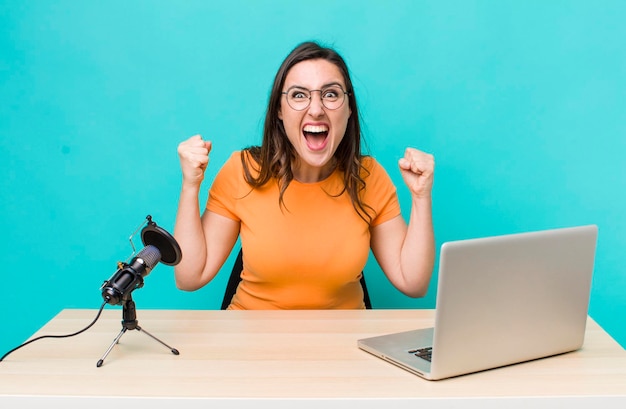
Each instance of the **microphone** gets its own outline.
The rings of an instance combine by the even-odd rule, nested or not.
[[[122,264],[112,277],[103,284],[102,291],[102,295],[105,301],[112,305],[118,305],[126,295],[138,288],[143,287],[143,280],[161,259],[161,252],[154,246],[148,245],[138,253],[138,255],[131,260],[130,264]]]
[[[143,287],[144,279],[159,262],[169,265],[175,265],[179,263],[182,257],[182,252],[177,242],[168,232],[156,225],[148,214],[147,218],[148,222],[141,232],[141,237],[142,241],[145,246],[129,263],[118,263],[118,270],[114,273],[110,279],[104,282],[101,288],[102,297],[108,304],[115,305],[119,305],[136,289]]]
[[[103,283],[101,290],[104,300],[95,318],[88,326],[77,332],[66,335],[45,335],[34,338],[27,341],[0,357],[0,362],[13,352],[37,340],[44,338],[63,338],[77,335],[85,331],[95,324],[107,303],[114,305],[123,304],[123,314],[122,329],[102,358],[97,362],[97,367],[101,366],[105,358],[124,333],[128,330],[141,330],[136,319],[136,313],[135,304],[131,297],[132,291],[143,286],[144,279],[159,262],[169,265],[175,265],[179,263],[182,257],[182,252],[177,242],[168,232],[156,225],[149,214],[147,218],[147,225],[142,229],[141,238],[145,247],[128,263],[118,262],[118,269],[111,278]],[[169,346],[144,330],[145,333],[171,350],[174,355],[179,355],[179,351]],[[132,246],[132,238],[139,229],[139,227],[130,237]]]

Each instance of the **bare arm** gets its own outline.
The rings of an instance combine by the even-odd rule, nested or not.
[[[213,279],[230,253],[237,239],[239,232],[239,223],[220,215],[207,211],[200,216],[199,197],[200,187],[204,177],[204,173],[209,162],[209,153],[211,149],[211,142],[204,141],[198,134],[179,144],[178,152],[183,174],[183,180],[174,230],[174,236],[181,248],[183,256],[180,263],[174,269],[177,288],[192,291],[200,288]]]
[[[426,294],[433,271],[435,256],[435,244],[432,217],[432,203],[431,194],[434,175],[434,161],[433,156],[411,148],[407,148],[404,158],[400,159],[399,164],[404,180],[411,193],[412,200],[410,217],[408,227],[401,215],[371,229],[371,248],[380,266],[393,285],[399,290],[408,296],[415,297],[421,297]]]

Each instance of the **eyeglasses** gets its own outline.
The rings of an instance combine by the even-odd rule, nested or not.
[[[313,92],[320,92],[321,101],[324,107],[330,110],[335,110],[341,107],[345,100],[345,96],[350,94],[344,90],[340,85],[330,85],[330,86],[317,90],[309,90],[305,88],[297,86],[293,86],[281,94],[286,95],[287,101],[291,108],[297,111],[301,111],[307,109],[310,105]]]

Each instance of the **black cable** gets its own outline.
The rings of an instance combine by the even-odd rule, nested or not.
[[[9,351],[0,358],[0,362],[4,360],[8,355],[17,350],[35,341],[45,338],[64,338],[74,336],[80,334],[84,332],[94,325],[99,318],[104,308],[107,303],[106,299],[101,306],[96,316],[92,322],[86,327],[76,332],[71,334],[61,335],[44,335],[30,340],[16,347]]]

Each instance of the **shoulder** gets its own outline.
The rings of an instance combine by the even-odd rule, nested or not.
[[[377,160],[370,156],[362,158],[362,175],[365,185],[363,196],[364,202],[374,211],[373,218],[370,223],[371,226],[375,226],[391,219],[401,214],[399,202],[396,187],[391,178],[383,166]]]
[[[241,160],[241,151],[234,151],[226,160],[222,165],[217,175],[225,175],[223,174],[232,175],[241,173],[241,167],[242,169]]]
[[[365,184],[365,195],[370,197],[381,195],[395,194],[396,190],[396,187],[392,179],[385,168],[374,158],[370,156],[363,156],[361,163],[362,163],[361,176]]]
[[[386,170],[374,157],[370,156],[363,156],[361,160],[362,168],[362,176],[367,182],[367,179],[379,179],[377,178],[389,179],[389,176]]]
[[[213,179],[210,190],[210,199],[218,199],[223,202],[227,202],[243,195],[250,190],[246,182],[245,175],[245,171],[242,159],[245,156],[243,151],[234,151],[225,161]]]
[[[364,155],[361,159],[361,163],[363,167],[369,170],[370,169],[374,167],[381,167],[381,166],[377,160],[373,157],[368,155]]]
[[[230,183],[244,184],[247,185],[249,181],[258,177],[260,170],[257,160],[255,158],[254,153],[247,149],[234,151],[223,164],[215,179],[230,180]]]
[[[248,149],[234,151],[224,163],[222,167],[222,171],[235,171],[240,172],[244,166],[254,169],[256,162]]]

